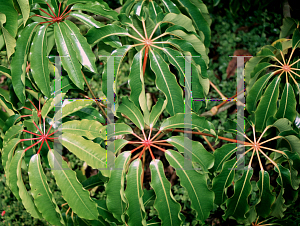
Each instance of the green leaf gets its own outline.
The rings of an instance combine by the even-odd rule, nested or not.
[[[156,75],[156,80],[155,80],[157,88],[161,91],[163,92],[166,97],[167,101],[167,104],[166,108],[168,112],[169,112],[171,116],[175,115],[176,113],[180,113],[184,111],[184,104],[183,100],[182,91],[176,80],[176,78],[174,74],[170,72],[168,65],[158,53],[150,49],[150,64],[151,68]]]
[[[271,207],[272,210],[271,215],[272,216],[279,218],[281,218],[285,215],[284,214],[283,212],[287,209],[286,208],[284,204],[285,201],[283,197],[284,190],[283,187],[280,191],[280,192],[276,200],[272,206]]]
[[[14,138],[9,141],[10,142],[5,142],[2,149],[1,154],[3,169],[4,167],[5,172],[8,172],[9,167],[13,154],[14,151],[17,145],[20,141],[20,139],[16,138]]]
[[[171,186],[170,182],[166,178],[164,172],[163,165],[161,161],[157,159],[151,161],[150,165],[151,175],[151,179],[150,186],[154,189],[156,196],[154,207],[158,212],[159,217],[162,221],[161,226],[177,226],[182,224],[181,219],[179,215],[181,208],[180,204],[176,202],[171,192]]]
[[[118,140],[114,140],[109,146],[114,146],[110,149],[109,147],[108,150],[114,150],[114,153],[117,154],[128,142],[127,140],[121,139],[116,139]]]
[[[202,132],[205,131],[215,135],[215,131],[211,129],[211,128],[209,124],[206,120],[205,117],[201,117],[196,114],[192,112],[192,123],[189,125],[187,125],[184,121],[185,114],[183,113],[179,113],[174,116],[168,118],[162,122],[160,129],[161,131],[164,130],[174,128],[184,128],[188,126],[191,126],[192,129],[196,129]]]
[[[37,153],[31,157],[28,170],[29,177],[29,181],[31,186],[31,192],[34,198],[34,202],[37,207],[42,214],[44,219],[46,219],[50,223],[54,225],[64,225],[64,222],[62,218],[61,213],[57,205],[47,182],[47,178],[43,171],[40,157]]]
[[[32,216],[32,217],[42,219],[42,215],[41,214],[38,210],[34,203],[25,186],[22,178],[21,167],[22,159],[25,153],[23,150],[19,151],[18,154],[16,153],[18,155],[19,159],[17,169],[17,179],[18,177],[17,183],[19,190],[19,195],[25,208]]]
[[[275,200],[275,196],[271,193],[270,188],[270,180],[269,173],[265,171],[260,171],[260,178],[257,184],[260,191],[260,198],[259,202],[256,206],[256,210],[259,216],[261,216],[265,218],[269,215],[271,211],[271,207]]]
[[[208,65],[209,61],[208,55],[207,55],[205,46],[200,38],[196,33],[192,32],[187,33],[184,31],[187,31],[180,26],[171,26],[173,27],[169,27],[165,32],[175,36],[187,41],[187,42],[191,43],[193,47],[196,51],[198,53],[197,55],[201,54],[200,55],[207,65]]]
[[[104,219],[108,222],[112,223],[113,224],[110,225],[115,225],[113,222],[117,224],[118,225],[122,224],[118,221],[118,220],[113,217],[113,216],[107,208],[106,204],[106,200],[99,200],[93,199],[97,204],[97,208],[100,216],[104,217],[102,218]]]
[[[293,34],[292,41],[292,46],[293,48],[297,48],[299,46],[300,40],[300,33],[299,29],[296,29]]]
[[[107,131],[113,131],[111,130],[115,131],[111,134],[112,133],[107,133],[107,138],[108,140],[112,138],[114,136],[122,135],[127,134],[132,134],[133,132],[131,128],[131,127],[124,123],[116,123],[114,124],[108,124],[107,127]],[[109,130],[108,127],[111,127]]]
[[[17,0],[21,9],[22,13],[24,26],[25,26],[28,19],[29,18],[30,8],[28,0]]]
[[[199,163],[201,166],[201,170],[203,170],[203,172],[208,172],[208,169],[212,168],[214,163],[214,155],[208,152],[203,146],[200,142],[195,141],[191,141],[192,143],[192,147],[186,147],[184,144],[185,137],[181,136],[173,136],[169,138],[168,137],[167,142],[173,145],[177,148],[180,153],[184,153],[188,152],[191,157],[192,161],[195,162]]]
[[[127,210],[126,211],[129,217],[128,224],[129,226],[131,225],[135,226],[136,225],[146,225],[145,215],[145,211],[142,198],[143,194],[141,181],[142,169],[142,163],[140,159],[138,158],[131,163],[129,167],[126,179],[127,179],[127,186],[125,192],[126,199],[128,200],[129,205]]]
[[[4,144],[7,143],[14,138],[21,133],[23,129],[23,125],[21,124],[17,124],[12,126],[7,130],[3,139],[3,142]]]
[[[286,17],[284,18],[283,19],[283,25],[279,28],[281,28],[280,34],[280,38],[285,38],[289,35],[293,33],[297,26],[297,24],[293,18]]]
[[[34,31],[38,24],[39,23],[32,23],[25,27],[17,41],[16,46],[16,51],[14,57],[12,58],[11,65],[11,70],[12,82],[14,90],[17,96],[22,104],[25,104],[25,77],[27,62],[27,55],[29,48],[31,44],[31,38]]]
[[[143,57],[143,53],[144,52],[140,51],[134,56],[133,63],[132,61],[129,77],[129,83],[131,90],[130,96],[130,100],[138,107],[140,106],[144,113],[144,115],[145,123],[149,124],[149,111],[147,106],[147,102],[145,92],[144,78],[143,71],[143,63],[142,61]]]
[[[113,42],[112,43],[104,41],[110,39],[105,39],[114,36],[128,36],[129,34],[127,30],[114,24],[110,24],[112,25],[107,25],[100,28],[94,28],[90,29],[86,35],[87,40],[89,44],[93,44],[97,43],[102,40],[106,43],[109,44],[114,44],[113,47],[121,45],[117,43],[119,42],[114,42],[114,40],[110,40]]]
[[[70,12],[69,15],[77,19],[91,28],[93,27],[98,28],[105,26],[105,25],[95,20],[94,18],[83,13],[77,12]]]
[[[98,169],[99,168],[106,168],[106,160],[107,162],[106,155],[106,150],[102,148],[99,144],[94,143],[93,141],[87,140],[80,136],[73,134],[64,132],[62,135],[61,144],[65,147],[71,152],[75,154],[78,158],[84,161],[89,165],[94,168]]]
[[[77,4],[73,5],[71,9],[74,10],[78,10],[90,12],[94,14],[100,15],[109,19],[116,20],[117,20],[118,13],[111,9],[106,8],[98,2],[89,2],[85,4]]]
[[[174,25],[178,25],[183,27],[189,32],[196,32],[191,19],[188,17],[182,14],[169,13],[168,12],[161,22],[162,23],[166,23],[164,22],[170,23]]]
[[[80,136],[84,136],[92,140],[98,137],[105,139],[106,137],[106,128],[100,123],[96,121],[92,120],[82,119],[84,120],[74,120],[66,122],[62,124],[62,132],[72,133],[72,134]]]
[[[251,191],[251,185],[250,180],[252,176],[253,172],[253,170],[248,168],[247,170],[244,170],[243,175],[234,185],[234,195],[230,198],[226,200],[226,204],[227,208],[225,212],[224,219],[226,219],[230,216],[234,217],[237,220],[241,220],[245,218],[245,215],[250,208],[249,209],[248,200],[248,196],[250,195]]]
[[[48,114],[53,108],[55,106],[59,105],[60,101],[62,100],[65,95],[65,93],[60,93],[56,95],[56,98],[53,98],[47,99],[46,103],[44,105],[41,110],[41,114],[42,118],[46,118],[46,117]]]
[[[132,122],[141,130],[145,129],[144,128],[144,119],[142,114],[136,105],[129,100],[128,97],[123,97],[122,100],[122,104],[118,107],[117,112],[120,112],[129,117]]]
[[[73,49],[71,42],[68,37],[67,29],[68,29],[64,23],[54,23],[54,34],[58,52],[61,57],[61,61],[64,68],[67,72],[70,78],[75,85],[82,90],[84,89],[84,81],[83,76],[81,70],[81,66],[76,57],[76,53]]]
[[[219,205],[223,204],[227,197],[225,194],[226,194],[226,190],[232,183],[234,178],[235,172],[235,171],[233,168],[236,162],[236,159],[232,159],[232,160],[227,161],[223,164],[221,173],[220,174],[213,178],[212,185],[213,186],[212,189],[214,191],[215,195],[215,204]]]
[[[259,101],[265,88],[265,87],[268,83],[270,79],[274,76],[273,73],[268,73],[256,81],[250,90],[246,98],[246,107],[248,112],[250,113],[256,109],[257,102]]]
[[[40,89],[44,95],[46,95],[49,99],[50,95],[50,74],[48,64],[49,61],[47,55],[47,29],[48,25],[43,25],[38,31],[33,40],[31,49],[30,53],[31,57],[31,69],[33,77],[37,85]]]
[[[6,46],[7,58],[9,59],[11,55],[15,52],[16,42],[15,38],[3,27],[2,23],[0,23],[0,25],[2,32],[3,36]]]
[[[62,112],[57,112],[54,116],[52,120],[52,122],[56,121],[56,122],[69,115],[77,111],[90,105],[95,101],[91,100],[76,100],[69,103],[66,102],[66,99],[62,108]],[[68,104],[65,104],[66,103]]]
[[[99,112],[96,108],[92,106],[88,106],[88,107],[83,108],[69,115],[72,116],[77,116],[81,119],[96,120],[101,123],[105,123],[106,121],[106,120]]]
[[[84,181],[83,180],[82,184],[84,188],[84,189],[88,190],[93,188],[97,186],[104,185],[104,182],[107,182],[108,178],[103,176],[101,172],[98,172],[98,174],[90,177]]]
[[[277,102],[279,94],[279,90],[280,78],[279,76],[278,78],[274,79],[266,89],[266,90],[255,112],[255,119],[256,131],[261,132],[262,132],[266,125],[267,119],[275,114],[277,110],[276,102]]]
[[[90,196],[88,191],[84,189],[76,177],[76,173],[68,168],[67,164],[57,152],[51,149],[48,153],[48,158],[50,166],[54,169],[51,171],[55,178],[56,182],[60,189],[62,193],[63,197],[68,203],[74,213],[75,213],[80,217],[90,220],[98,220],[98,214],[97,207],[96,203],[91,200]]]
[[[174,13],[178,14],[182,13],[180,11],[174,3],[170,0],[162,0],[162,2],[164,6],[166,12],[170,13]]]
[[[287,82],[283,91],[283,93],[281,96],[280,105],[279,103],[279,108],[276,114],[276,118],[286,118],[290,120],[292,122],[294,121],[297,113],[296,110],[296,104],[297,106],[296,100],[292,86]]]
[[[18,178],[17,173],[17,171],[18,163],[21,157],[22,153],[22,151],[15,151],[15,153],[13,157],[11,159],[12,153],[11,154],[9,161],[7,161],[7,166],[5,172],[6,178],[6,182],[10,188],[12,192],[17,199],[17,200],[21,202],[21,199],[19,193],[19,189],[17,185]],[[12,141],[13,143],[13,140]]]
[[[155,105],[153,107],[150,114],[149,119],[149,124],[150,128],[153,128],[155,125],[159,117],[165,108],[167,104],[167,101],[160,98],[159,98]]]
[[[72,46],[76,53],[77,57],[77,58],[83,66],[84,66],[92,72],[96,73],[97,69],[95,63],[95,56],[85,38],[81,35],[79,30],[77,26],[73,23],[71,21],[65,20],[64,24],[68,30],[66,30],[67,33],[69,38],[72,43]]]
[[[120,221],[122,221],[122,217],[121,217],[125,211],[126,205],[126,201],[124,193],[124,183],[126,170],[126,166],[131,156],[131,155],[130,151],[125,151],[120,154],[115,160],[115,167],[116,169],[111,171],[111,176],[108,183],[107,184],[106,188],[107,200],[106,198],[107,203],[107,207],[110,212],[112,212],[113,216]]]
[[[209,217],[210,212],[213,208],[214,193],[208,189],[206,175],[199,174],[199,173],[193,170],[184,170],[184,161],[185,163],[184,157],[180,154],[176,152],[168,149],[165,153],[167,159],[172,167],[176,169],[181,169],[176,171],[176,173],[180,179],[180,184],[187,189],[188,194],[191,200],[191,204],[192,208],[196,210],[197,213],[196,218],[203,222]]]
[[[205,5],[202,1],[184,0],[179,0],[180,5],[186,8],[191,18],[196,26],[197,30],[202,31],[205,37],[204,43],[207,48],[209,47],[210,43],[211,32],[210,28],[211,20],[209,14]]]
[[[15,9],[12,0],[9,0],[5,1],[0,1],[0,13],[2,13],[5,15],[6,19],[6,24],[5,22],[4,28],[10,33],[13,38],[16,36],[18,28],[18,13]]]
[[[212,170],[217,172],[221,170],[223,163],[232,156],[232,154],[236,152],[237,150],[237,145],[235,144],[226,144],[221,147],[215,150],[214,154],[215,158],[214,166],[213,166]]]

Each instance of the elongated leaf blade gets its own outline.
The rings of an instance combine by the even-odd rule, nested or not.
[[[215,132],[211,127],[204,117],[201,117],[196,114],[192,112],[192,121],[191,125],[187,125],[184,121],[185,114],[183,113],[179,113],[174,116],[169,118],[162,122],[160,129],[161,131],[164,130],[172,128],[184,128],[187,126],[191,126],[192,129],[197,129],[203,132],[204,131],[206,131],[212,134],[215,134]]]
[[[81,70],[81,66],[77,59],[76,54],[68,37],[67,38],[68,33],[66,31],[67,29],[64,23],[55,23],[54,26],[54,34],[58,52],[61,57],[61,61],[64,68],[67,72],[70,78],[75,85],[79,88],[83,90],[84,86],[84,81],[83,76]]]
[[[156,123],[159,117],[165,108],[167,104],[167,101],[160,98],[159,98],[156,104],[154,105],[150,114],[149,122],[149,126],[152,128]]]
[[[124,123],[114,123],[116,124],[111,124],[107,125],[107,129],[108,127],[112,127],[106,130],[111,131],[113,131],[113,133],[107,133],[107,139],[109,139],[113,137],[114,136],[129,134],[132,134],[133,132],[131,128],[131,127]]]
[[[184,107],[183,100],[182,91],[176,80],[176,79],[175,75],[171,73],[167,64],[160,55],[156,52],[150,49],[150,62],[151,68],[154,72],[156,75],[156,84],[157,88],[163,92],[166,97],[167,101],[167,105],[166,108],[168,112],[169,112],[171,116],[175,115],[177,113],[182,113],[184,109],[182,108]]]
[[[151,161],[150,165],[151,175],[151,179],[150,186],[154,189],[156,196],[154,206],[157,211],[162,222],[162,226],[173,226],[181,225],[181,219],[179,215],[181,208],[180,204],[176,202],[171,192],[171,183],[167,180],[165,176],[162,162],[156,159]]]
[[[65,132],[74,134],[80,136],[84,136],[88,138],[89,139],[94,139],[98,137],[105,139],[106,135],[105,127],[100,123],[96,121],[92,120],[82,119],[84,120],[73,120],[62,124],[62,132],[66,133]]]
[[[210,212],[213,208],[214,193],[208,189],[206,176],[197,172],[193,170],[184,170],[184,163],[185,161],[183,156],[177,152],[170,150],[166,150],[166,157],[172,167],[176,169],[181,169],[176,171],[176,173],[180,179],[180,184],[187,189],[189,196],[191,200],[191,204],[192,208],[196,210],[197,214],[196,218],[203,222],[208,218]]]
[[[48,153],[48,160],[50,165],[54,170],[51,171],[55,178],[57,184],[62,192],[63,197],[68,203],[68,204],[77,215],[85,219],[92,220],[98,220],[98,214],[97,207],[96,203],[91,200],[90,196],[88,191],[84,189],[76,177],[76,173],[68,168],[67,164],[57,152],[51,149]]]
[[[53,120],[58,121],[67,116],[81,109],[91,105],[94,101],[92,100],[80,100],[78,101],[76,100],[69,103],[63,105],[62,109],[62,113],[60,112],[56,113],[54,116],[52,121],[54,122],[55,121]]]
[[[44,95],[45,95],[49,98],[51,93],[50,88],[50,74],[48,66],[47,47],[47,25],[43,25],[37,32],[33,40],[30,54],[31,56],[31,69],[33,77],[37,85],[40,89]]]
[[[80,136],[74,134],[63,132],[61,142],[64,147],[65,147],[70,151],[76,155],[79,159],[86,161],[86,163],[92,167],[97,169],[100,168],[106,168],[106,150],[101,147],[100,145],[93,142],[89,140],[87,140]]]
[[[141,182],[142,168],[142,163],[140,159],[138,158],[131,163],[127,174],[127,186],[125,192],[126,199],[128,200],[129,205],[127,211],[126,211],[129,217],[128,225],[146,225],[145,215],[145,211],[142,198],[143,195]]]
[[[16,153],[19,158],[17,169],[17,183],[19,190],[19,195],[25,208],[32,216],[32,217],[42,219],[42,215],[41,214],[38,210],[34,203],[25,186],[22,178],[21,167],[22,159],[25,153],[23,150],[21,150]]]
[[[74,11],[76,12],[70,12],[69,15],[77,19],[85,24],[91,28],[93,27],[98,28],[105,26],[105,25],[95,20],[94,18],[83,13],[78,12]]]
[[[24,26],[25,26],[27,21],[29,17],[30,11],[29,1],[27,0],[17,0],[21,9],[22,13]]]
[[[212,182],[213,186],[212,190],[214,191],[215,195],[215,204],[219,205],[223,204],[227,197],[225,196],[227,187],[229,187],[233,181],[235,173],[235,171],[233,168],[234,164],[235,166],[236,160],[234,159],[228,161],[223,164],[222,170],[218,176],[214,177]]]
[[[213,166],[212,170],[217,172],[221,170],[222,168],[223,163],[231,157],[233,153],[235,153],[237,150],[237,145],[235,144],[226,144],[221,147],[215,150],[214,154],[215,158],[214,166]]]
[[[130,151],[126,151],[124,152],[123,152],[116,158],[115,163],[115,168],[119,169],[117,170],[112,170],[110,179],[106,187],[107,199],[106,198],[107,203],[107,207],[110,212],[114,215],[114,217],[120,221],[123,221],[121,216],[122,216],[125,211],[126,205],[126,201],[124,193],[124,183],[126,166],[129,160],[131,155]]]
[[[281,98],[278,110],[276,114],[276,118],[286,118],[290,120],[292,122],[294,121],[297,113],[296,110],[296,104],[297,106],[296,100],[292,86],[287,82],[283,91],[283,93],[281,96]]]
[[[44,218],[50,223],[54,225],[64,225],[64,221],[63,221],[61,213],[54,199],[51,191],[47,182],[47,178],[42,169],[41,160],[39,155],[36,154],[31,157],[28,170],[29,177],[29,181],[31,186],[32,191],[31,192],[34,198],[34,202]]]
[[[235,219],[240,220],[244,219],[245,217],[246,212],[250,209],[248,202],[248,196],[250,195],[251,191],[251,185],[250,180],[253,174],[253,170],[248,169],[243,172],[243,176],[234,184],[234,194],[231,198],[226,201],[227,208],[225,212],[224,219],[226,219],[230,216],[233,216]]]
[[[66,20],[65,25],[67,29],[66,31],[70,40],[72,43],[73,48],[76,52],[77,58],[83,66],[84,66],[92,72],[96,73],[97,69],[95,63],[95,56],[92,51],[91,48],[87,42],[86,38],[85,38],[81,35],[79,30],[77,26],[70,21]]]
[[[12,82],[14,90],[18,98],[23,105],[25,102],[25,77],[27,62],[27,55],[29,48],[31,44],[31,38],[36,27],[37,27],[38,23],[32,23],[25,27],[17,41],[16,46],[16,51],[11,63],[11,70]]]
[[[121,112],[130,118],[130,119],[139,129],[143,130],[144,128],[144,119],[142,114],[136,105],[127,98],[129,97],[123,97],[122,100],[122,104],[119,106],[117,111],[120,112]]]
[[[275,114],[277,110],[277,106],[276,103],[278,99],[279,93],[280,76],[279,78],[274,79],[266,89],[266,90],[255,112],[255,119],[256,131],[262,132],[266,125],[267,119]]]
[[[268,172],[264,171],[260,171],[260,178],[257,184],[260,191],[260,201],[256,206],[256,210],[259,216],[265,217],[269,216],[269,215],[271,211],[271,207],[275,200],[275,196],[271,193],[270,188],[270,178]]]
[[[192,161],[195,162],[199,163],[201,166],[201,170],[205,171],[203,172],[208,172],[208,169],[212,168],[214,163],[214,155],[208,152],[203,146],[200,142],[192,141],[192,147],[188,148],[186,144],[185,146],[184,143],[185,138],[182,136],[173,136],[167,139],[168,143],[172,144],[177,148],[180,153],[185,153],[187,152],[192,157]]]
[[[134,102],[134,104],[138,107],[140,106],[144,114],[145,123],[149,124],[149,111],[147,106],[147,102],[145,93],[145,89],[143,71],[142,67],[143,63],[142,61],[143,57],[143,52],[139,51],[134,57],[131,67],[131,68],[129,76],[129,84],[131,89],[130,100]]]

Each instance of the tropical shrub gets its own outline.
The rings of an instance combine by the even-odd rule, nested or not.
[[[297,20],[285,21],[282,29],[283,37],[293,34],[291,39],[282,38],[263,48],[245,65],[245,79],[247,86],[245,128],[238,129],[239,124],[234,120],[225,122],[223,131],[218,131],[202,114],[206,109],[205,99],[209,91],[209,81],[207,71],[209,60],[207,53],[211,38],[210,27],[210,18],[206,7],[201,0],[157,1],[126,1],[120,13],[116,13],[102,0],[35,1],[19,0],[0,8],[3,48],[5,48],[9,67],[1,66],[0,70],[11,83],[9,90],[0,89],[1,103],[1,157],[6,179],[6,183],[16,198],[34,218],[46,220],[52,225],[182,225],[191,222],[182,211],[188,206],[194,214],[193,224],[204,224],[212,211],[224,211],[223,220],[234,219],[239,223],[257,225],[260,220],[271,216],[282,218],[285,210],[297,200],[300,180],[298,173],[300,169],[299,131],[294,123],[297,113],[299,98],[299,52],[300,35]],[[87,178],[78,172],[70,169],[65,156],[65,152],[70,152],[93,169],[98,169],[97,174]],[[89,83],[94,74],[101,72],[101,90],[107,102],[96,97]],[[127,77],[130,91],[128,95],[120,95],[119,76],[125,63],[128,67]],[[187,196],[182,207],[172,190],[176,175]],[[62,205],[58,203],[49,184],[49,170],[61,194]],[[83,36],[76,24],[67,19],[70,15],[88,27],[88,32]],[[71,92],[76,92],[85,97],[88,90],[94,99],[72,100]],[[205,137],[213,137],[216,143],[221,140],[229,143],[215,149]],[[108,24],[99,23],[91,14],[98,14],[110,19]],[[98,197],[92,194],[101,186],[105,194]],[[212,150],[205,149],[202,138],[208,143]],[[159,92],[157,96],[151,96],[150,90]],[[237,135],[245,137],[245,141],[235,139]],[[96,66],[99,61],[104,64],[103,69]],[[29,183],[23,183],[28,174]],[[109,94],[112,89],[114,94],[114,99]],[[55,89],[60,81],[60,90]],[[239,154],[242,147],[245,151]],[[110,102],[110,107],[104,104]]]

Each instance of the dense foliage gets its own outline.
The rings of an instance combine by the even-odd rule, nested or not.
[[[269,22],[270,30],[261,37],[253,36],[254,43],[245,46],[251,53],[258,52],[245,65],[246,101],[244,128],[240,128],[234,115],[219,121],[214,116],[222,113],[221,108],[226,102],[216,106],[204,100],[212,97],[211,86],[223,97],[225,97],[213,83],[212,73],[209,69],[210,59],[208,54],[211,44],[228,41],[222,36],[229,27],[217,27],[218,35],[211,32],[212,21],[205,4],[200,0],[125,1],[119,14],[101,0],[71,0],[65,1],[47,0],[13,0],[0,3],[1,48],[5,58],[1,61],[0,71],[5,77],[6,88],[0,88],[0,131],[1,163],[5,174],[0,177],[0,189],[5,181],[4,195],[10,195],[7,187],[35,221],[26,215],[6,212],[24,224],[81,225],[203,225],[208,223],[256,225],[263,222],[284,222],[286,208],[297,204],[300,166],[299,129],[296,125],[299,106],[299,49],[300,41],[299,20],[285,17],[279,39],[273,41],[280,31]],[[247,36],[239,35],[229,38],[227,48],[241,41],[247,42]],[[94,19],[93,15],[100,15],[109,19],[104,24]],[[271,43],[259,49],[259,43],[265,40]],[[222,56],[226,48],[214,50]],[[235,158],[241,147],[246,150]],[[223,77],[225,70],[221,68],[219,77]],[[61,90],[55,90],[58,82],[61,86]],[[187,77],[189,67],[191,72],[191,78]],[[222,91],[228,96],[233,93]],[[213,63],[213,69],[220,66]],[[237,140],[241,135],[245,140]],[[79,97],[86,100],[73,100]],[[186,114],[189,107],[192,113]]]

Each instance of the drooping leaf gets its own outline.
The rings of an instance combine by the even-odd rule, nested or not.
[[[279,93],[280,76],[279,78],[274,79],[266,89],[266,90],[255,112],[255,119],[256,131],[262,132],[265,127],[268,118],[276,113],[277,108],[276,103],[278,99]]]
[[[114,124],[108,124],[107,127],[107,139],[111,139],[114,136],[122,135],[127,134],[132,134],[133,132],[131,128],[131,127],[124,123],[116,123]]]
[[[163,92],[166,97],[167,101],[167,105],[166,108],[168,112],[169,112],[171,116],[175,115],[177,113],[181,113],[184,111],[183,108],[184,107],[183,100],[182,91],[176,80],[176,79],[175,75],[171,73],[167,64],[163,59],[157,52],[150,49],[150,64],[151,68],[156,75],[156,84],[157,88]]]
[[[21,9],[22,13],[24,26],[25,26],[27,21],[29,17],[30,10],[29,1],[27,0],[17,0]]]
[[[191,204],[192,208],[196,210],[197,214],[196,218],[203,222],[208,218],[210,212],[213,208],[214,193],[208,189],[206,176],[202,175],[197,172],[193,170],[188,170],[184,168],[184,161],[185,161],[183,156],[177,152],[170,150],[165,151],[166,157],[172,167],[176,169],[181,169],[176,171],[176,173],[180,179],[180,184],[187,189],[189,196],[191,200]]]
[[[275,196],[271,193],[270,188],[270,178],[268,172],[264,171],[260,171],[260,178],[258,182],[258,187],[260,191],[260,201],[256,206],[256,210],[259,216],[265,217],[269,216],[269,215],[271,211],[271,206],[274,202],[275,200]]]
[[[32,43],[32,47],[30,52],[31,58],[31,69],[33,77],[37,85],[40,89],[44,95],[46,95],[49,99],[50,95],[50,74],[48,66],[47,47],[47,25],[43,25],[38,31],[34,38]]]
[[[227,161],[223,164],[221,173],[215,177],[214,177],[212,182],[213,186],[212,190],[214,191],[215,195],[215,204],[220,205],[224,203],[227,197],[226,196],[226,189],[230,186],[233,181],[235,173],[235,171],[233,168],[234,164],[235,166],[236,160],[234,159]]]
[[[215,173],[215,171],[220,171],[224,162],[229,159],[232,155],[234,153],[237,151],[237,145],[235,144],[226,144],[221,147],[215,150],[214,154],[215,158],[215,160],[214,165],[212,169]]]
[[[126,202],[127,202],[124,195],[124,186],[125,174],[126,166],[129,160],[131,155],[130,151],[127,151],[123,152],[116,158],[115,163],[115,167],[116,169],[111,171],[111,176],[109,181],[106,187],[107,199],[106,198],[107,203],[107,207],[109,211],[111,211],[114,217],[120,221],[123,221],[121,216],[122,216],[125,211],[126,206]]]
[[[72,81],[76,86],[82,90],[83,90],[84,86],[84,81],[83,76],[81,70],[81,66],[77,59],[76,54],[76,53],[73,49],[71,42],[67,36],[68,36],[67,29],[68,29],[64,23],[55,23],[54,26],[54,34],[58,52],[61,57],[61,61],[64,68],[67,71],[68,75]]]
[[[129,217],[128,224],[133,226],[136,225],[141,225],[145,226],[146,224],[145,215],[145,211],[142,198],[143,194],[142,189],[141,179],[142,171],[142,163],[140,159],[138,158],[131,163],[129,167],[126,179],[127,179],[127,186],[125,192],[126,199],[128,200],[129,205],[127,210],[126,211]]]
[[[73,48],[76,52],[77,58],[83,66],[84,66],[92,72],[96,73],[97,69],[95,65],[95,56],[92,51],[90,46],[88,44],[86,39],[81,35],[77,26],[71,22],[67,20],[65,22],[65,26],[67,29],[66,31],[68,35],[67,35],[72,43]]]
[[[28,25],[27,25],[20,35],[20,36],[17,41],[16,46],[16,51],[14,57],[12,58],[11,65],[11,70],[12,82],[15,93],[23,105],[25,102],[25,75],[26,71],[25,71],[27,64],[27,55],[29,48],[31,44],[31,38],[36,27],[37,27],[38,23],[32,23]]]
[[[48,158],[50,166],[54,169],[51,171],[55,178],[57,184],[62,192],[63,197],[68,203],[68,204],[77,215],[85,219],[92,220],[98,220],[98,214],[97,207],[96,203],[91,200],[90,196],[88,191],[84,189],[76,177],[75,172],[69,169],[67,164],[57,152],[51,149],[48,153]]]
[[[32,216],[32,217],[42,219],[42,215],[41,214],[38,210],[34,203],[25,186],[22,178],[21,167],[22,159],[24,156],[25,152],[22,150],[21,150],[16,153],[19,158],[17,169],[17,183],[19,190],[19,195],[25,208]]]
[[[62,218],[61,213],[54,199],[51,191],[47,182],[47,178],[43,171],[41,163],[40,155],[36,154],[31,157],[28,170],[29,177],[29,181],[31,186],[31,192],[34,198],[34,202],[38,209],[46,220],[50,223],[56,225],[64,225],[64,222]]]
[[[276,118],[286,118],[290,120],[292,123],[295,119],[296,115],[296,104],[297,106],[296,100],[292,86],[287,82],[283,91],[283,93],[281,96],[281,98],[278,110],[276,113]]]
[[[163,165],[161,161],[157,159],[151,161],[150,165],[151,175],[151,179],[150,186],[154,189],[156,196],[155,202],[154,203],[154,207],[158,212],[159,217],[162,221],[161,225],[166,226],[181,225],[181,219],[179,215],[181,208],[180,204],[176,202],[171,192],[171,186],[170,182],[166,178],[164,172]]]
[[[225,212],[224,219],[226,219],[230,216],[233,216],[235,219],[240,220],[244,219],[247,212],[250,208],[248,202],[248,196],[250,195],[251,191],[251,185],[250,180],[252,176],[253,172],[253,170],[248,168],[247,170],[244,170],[243,175],[234,185],[234,195],[230,198],[226,200],[226,204],[227,208]]]

